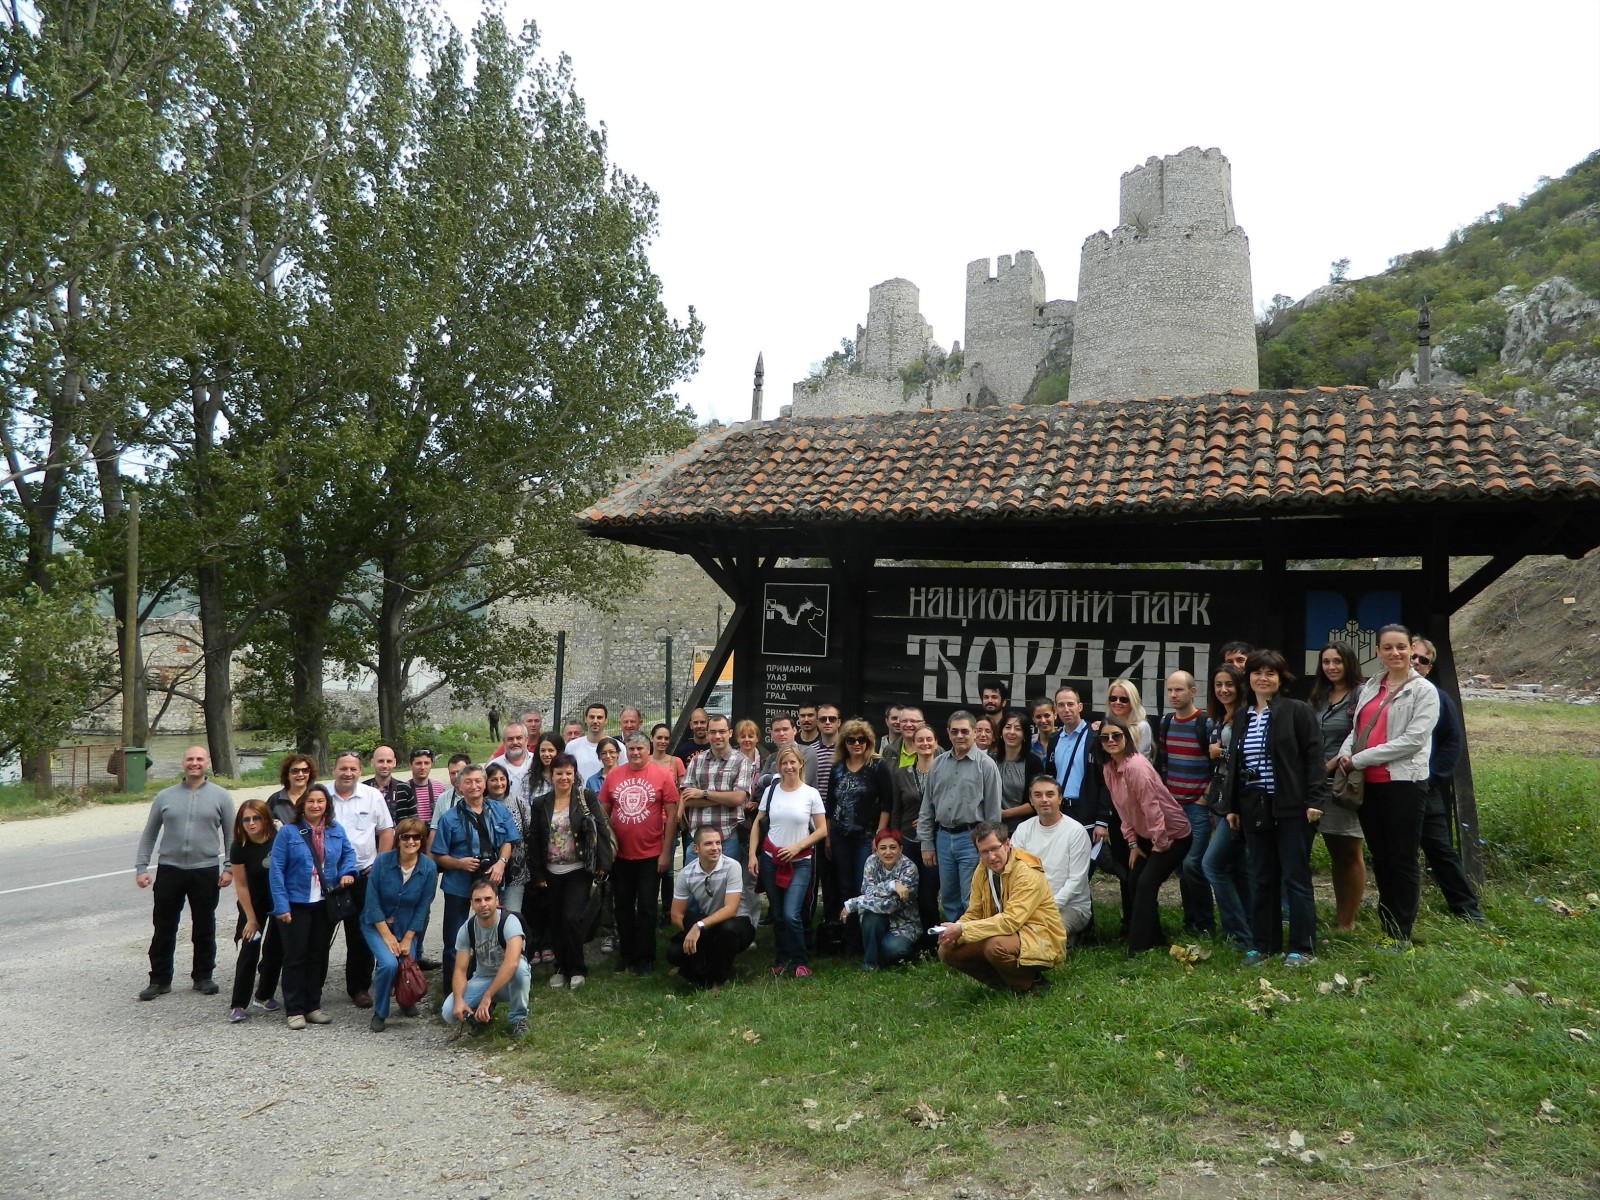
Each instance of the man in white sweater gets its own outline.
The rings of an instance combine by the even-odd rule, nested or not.
[[[1092,918],[1089,873],[1093,845],[1088,833],[1080,823],[1061,813],[1062,797],[1059,784],[1050,775],[1042,775],[1033,780],[1029,788],[1029,799],[1038,815],[1021,823],[1013,834],[1012,844],[1031,853],[1040,860],[1070,941],[1075,942],[1078,934],[1090,924]]]

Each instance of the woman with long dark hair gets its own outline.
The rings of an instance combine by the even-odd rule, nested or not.
[[[933,952],[933,938],[926,932],[940,921],[938,866],[924,864],[921,844],[914,838],[933,758],[941,751],[936,732],[925,723],[902,735],[905,744],[914,750],[915,757],[911,765],[899,768],[895,774],[895,795],[891,810],[879,815],[878,832],[890,829],[911,830],[910,838],[902,831],[902,853],[917,869],[918,879],[917,898],[920,917],[919,950]]]
[[[1102,719],[1097,735],[1103,763],[1103,777],[1129,848],[1127,864],[1131,894],[1127,925],[1128,953],[1131,957],[1163,943],[1159,906],[1159,888],[1180,866],[1192,842],[1192,830],[1180,804],[1171,795],[1150,761],[1138,750],[1136,728],[1114,713]]]
[[[276,1013],[280,1007],[275,997],[282,966],[282,945],[276,922],[270,919],[273,908],[270,883],[269,860],[276,829],[266,802],[246,799],[236,813],[230,855],[238,908],[235,942],[239,947],[228,1019],[233,1024],[245,1020],[253,986],[256,1001],[269,1012]]]
[[[1019,712],[1012,710],[1001,714],[998,741],[990,753],[1000,771],[1002,789],[1001,818],[1010,834],[1024,820],[1036,815],[1027,797],[1028,787],[1033,778],[1045,772],[1042,762],[1030,749],[1030,736],[1026,722]]]
[[[332,1020],[321,1008],[322,990],[326,980],[332,925],[323,902],[328,892],[353,885],[357,869],[355,850],[333,815],[333,800],[326,784],[314,783],[304,790],[296,803],[296,820],[277,832],[269,859],[269,876],[273,915],[280,924],[283,946],[282,990],[289,1029],[304,1030],[308,1024],[328,1024]]]
[[[1325,769],[1331,778],[1338,764],[1342,745],[1354,726],[1356,700],[1364,680],[1355,651],[1346,643],[1333,641],[1319,650],[1319,667],[1308,703],[1318,719]],[[1331,859],[1331,880],[1336,904],[1336,929],[1352,930],[1365,892],[1366,874],[1363,850],[1364,835],[1357,810],[1349,807],[1330,791],[1329,802],[1318,825]]]
[[[525,889],[518,898],[522,906],[518,909],[525,931],[524,949],[527,960],[531,965],[554,963],[555,959],[552,928],[545,909],[545,889]],[[534,804],[550,794],[553,784],[551,776],[555,760],[565,752],[565,739],[552,731],[541,732],[532,750],[534,761],[527,778],[526,803],[520,811],[513,813],[514,819],[531,821]],[[526,831],[524,827],[522,849],[523,878],[532,878],[527,858]]]
[[[1401,948],[1409,946],[1420,896],[1419,851],[1429,773],[1433,731],[1440,715],[1439,695],[1434,686],[1417,672],[1411,664],[1411,635],[1405,627],[1394,623],[1379,630],[1377,651],[1386,671],[1363,684],[1357,696],[1355,724],[1341,747],[1340,765],[1347,771],[1362,769],[1364,794],[1360,815],[1377,885],[1380,917],[1386,934]]]
[[[1322,816],[1330,796],[1316,717],[1308,705],[1283,695],[1283,688],[1295,680],[1284,657],[1273,649],[1257,649],[1247,659],[1248,696],[1234,716],[1230,764],[1232,773],[1226,802],[1227,824],[1245,837],[1251,896],[1251,948],[1244,959],[1248,966],[1285,949],[1280,893],[1285,893],[1290,914],[1285,966],[1298,967],[1314,959],[1316,916],[1309,861],[1309,831]]]
[[[587,938],[591,884],[609,874],[615,854],[610,831],[595,793],[577,785],[578,764],[574,756],[564,753],[556,757],[550,767],[551,788],[534,803],[528,859],[534,889],[539,891],[554,945],[555,969],[549,980],[549,987],[577,989],[586,983],[584,943]]]
[[[1247,689],[1243,671],[1225,662],[1212,671],[1208,712],[1211,730],[1210,756],[1215,774],[1207,798],[1213,813],[1211,836],[1201,866],[1215,898],[1220,924],[1227,941],[1239,951],[1248,951],[1252,946],[1245,844],[1241,834],[1226,821],[1226,793],[1231,774],[1232,722]]]

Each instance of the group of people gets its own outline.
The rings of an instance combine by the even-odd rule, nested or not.
[[[333,938],[345,932],[345,990],[380,1033],[396,1011],[390,995],[400,974],[443,968],[440,1017],[481,1031],[502,1002],[514,1034],[525,1032],[533,968],[548,965],[550,988],[582,988],[594,939],[619,972],[647,976],[656,968],[658,918],[671,927],[665,957],[687,985],[719,988],[755,939],[764,894],[773,936],[773,977],[809,979],[817,950],[840,950],[874,971],[928,955],[992,987],[1026,994],[1075,946],[1096,941],[1090,879],[1096,869],[1116,878],[1127,954],[1166,944],[1158,892],[1176,874],[1186,936],[1223,935],[1251,964],[1280,953],[1291,968],[1312,959],[1317,935],[1309,855],[1319,830],[1330,852],[1337,927],[1353,928],[1370,853],[1386,945],[1408,946],[1420,895],[1420,850],[1457,916],[1481,922],[1479,901],[1450,841],[1450,783],[1462,742],[1460,713],[1428,680],[1434,648],[1396,624],[1377,636],[1382,674],[1363,680],[1357,654],[1341,642],[1323,647],[1309,702],[1285,695],[1295,678],[1281,653],[1229,642],[1205,689],[1184,670],[1165,679],[1166,712],[1153,724],[1131,679],[1110,682],[1104,714],[1093,720],[1073,687],[1012,710],[1003,680],[985,681],[981,710],[952,712],[941,739],[916,706],[891,706],[884,735],[824,701],[772,719],[766,747],[754,722],[694,711],[680,746],[664,723],[645,733],[637,708],[622,709],[615,737],[600,702],[556,734],[532,711],[505,726],[500,750],[483,766],[452,756],[446,784],[434,780],[432,751],[412,750],[409,779],[396,776],[396,753],[379,746],[364,781],[358,753],[336,755],[330,782],[300,753],[282,759],[278,792],[234,809],[227,792],[208,781],[205,750],[187,751],[182,781],[155,797],[135,864],[139,887],[155,885],[148,1001],[171,989],[178,923],[186,903],[194,920],[194,988],[216,994],[214,914],[220,889],[235,887],[239,949],[228,1020],[244,1021],[252,1005],[283,1014],[292,1030],[330,1021],[322,1003]],[[443,893],[439,960],[424,949],[438,893]],[[161,864],[148,871],[158,832]]]

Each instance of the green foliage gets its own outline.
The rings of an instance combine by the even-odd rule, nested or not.
[[[87,567],[79,555],[62,555],[48,565],[49,589],[30,582],[11,595],[0,594],[0,759],[18,752],[23,758],[56,745],[96,691],[104,672],[101,650],[102,623],[95,610],[95,591]]]
[[[935,344],[915,360],[900,370],[899,374],[902,384],[902,398],[907,400],[922,391],[929,382],[956,378],[960,374],[962,358],[961,354],[949,355]]]
[[[1494,365],[1504,338],[1504,309],[1492,299],[1506,285],[1525,289],[1554,275],[1563,275],[1585,292],[1600,294],[1600,152],[1596,152],[1559,179],[1545,181],[1517,205],[1504,204],[1451,235],[1443,248],[1396,256],[1386,272],[1366,279],[1348,281],[1334,263],[1329,293],[1305,309],[1295,309],[1275,296],[1258,323],[1261,385],[1268,388],[1347,384],[1370,386],[1395,373],[1416,356],[1416,307],[1425,295],[1430,303],[1433,339],[1445,348],[1444,363],[1500,391],[1513,390],[1509,379],[1493,380]]]
[[[1595,854],[1596,839],[1600,839],[1600,760],[1573,754],[1499,753],[1487,759],[1474,771],[1486,868],[1496,876],[1516,881],[1532,873],[1553,871],[1588,879],[1590,885],[1600,884],[1600,863]]]
[[[808,370],[806,383],[809,390],[815,392],[823,380],[836,371],[846,371],[850,373],[858,373],[860,369],[857,353],[857,346],[853,339],[845,338],[840,341],[839,349],[811,365]]]
[[[1046,374],[1036,385],[1031,403],[1043,405],[1054,404],[1067,399],[1070,385],[1070,367]]]

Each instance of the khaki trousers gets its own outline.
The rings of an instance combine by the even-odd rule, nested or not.
[[[982,940],[938,948],[940,959],[948,966],[990,987],[1024,993],[1032,990],[1042,972],[1040,968],[1019,966],[1018,961],[1020,953],[1020,935],[999,935]]]

